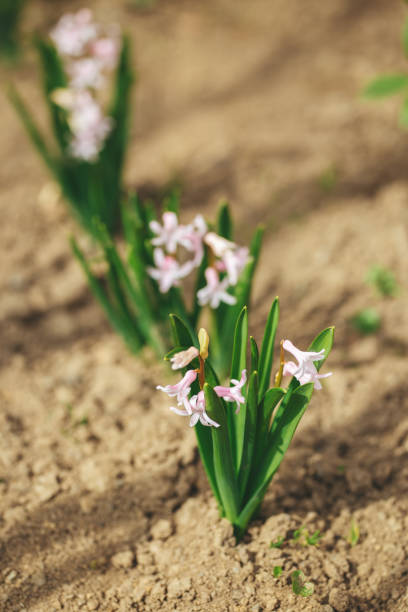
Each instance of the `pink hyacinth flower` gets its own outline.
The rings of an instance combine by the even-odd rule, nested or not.
[[[73,103],[70,109],[70,113],[68,120],[73,136],[70,146],[71,153],[74,157],[90,161],[95,160],[102,148],[106,138],[113,126],[112,118],[103,116],[102,109],[88,91],[79,91],[71,90],[73,93]]]
[[[197,215],[191,224],[184,226],[180,226],[179,243],[186,249],[193,254],[192,262],[194,267],[198,267],[201,263],[202,259],[204,255],[203,238],[207,231],[207,225],[204,219],[201,215]]]
[[[220,271],[225,271],[227,274],[229,285],[234,286],[237,284],[239,276],[247,264],[250,260],[249,251],[247,247],[238,247],[235,243],[224,238],[218,235],[213,232],[209,232],[204,238],[204,242],[210,247],[213,252],[220,260],[216,264],[217,269]]]
[[[239,247],[232,251],[226,251],[222,258],[222,262],[224,263],[228,279],[230,285],[235,286],[237,283],[240,275],[243,270],[249,261],[250,261],[249,250],[247,247]]]
[[[199,356],[199,351],[196,347],[192,346],[186,350],[178,352],[169,359],[172,364],[172,369],[175,370],[180,369],[187,366],[195,358]]]
[[[222,397],[225,401],[230,402],[236,402],[237,406],[236,410],[236,414],[238,414],[242,403],[245,403],[245,399],[242,394],[241,390],[245,384],[247,379],[246,370],[242,370],[241,378],[239,381],[235,379],[231,379],[232,387],[217,386],[213,388],[215,392],[219,397]]]
[[[182,226],[179,226],[177,216],[174,212],[169,211],[164,213],[162,217],[163,221],[163,225],[156,221],[151,221],[149,226],[153,233],[157,236],[151,240],[154,246],[162,246],[170,253],[175,253],[180,240],[180,238],[182,231]]]
[[[236,303],[236,298],[226,292],[229,285],[227,276],[221,282],[218,273],[214,268],[210,267],[206,269],[205,274],[207,285],[197,292],[197,298],[200,305],[201,306],[208,304],[214,309],[218,308],[219,304],[222,302],[232,305]]]
[[[153,255],[154,261],[156,268],[148,267],[147,271],[150,276],[157,281],[159,285],[159,289],[161,293],[167,293],[171,287],[179,285],[180,280],[186,276],[191,272],[192,268],[191,262],[180,265],[174,257],[165,254],[162,249],[155,249]]]
[[[120,50],[120,42],[118,38],[114,37],[104,37],[93,42],[90,48],[90,52],[93,57],[100,61],[104,69],[113,70],[117,64]]]
[[[297,364],[291,361],[284,364],[283,375],[293,375],[302,385],[313,381],[315,390],[319,390],[323,387],[318,379],[326,378],[332,375],[332,372],[325,374],[319,374],[314,363],[315,361],[319,361],[324,358],[325,348],[318,352],[306,351],[302,351],[295,347],[290,340],[285,340],[283,343],[283,348],[294,356],[298,363]]]
[[[192,383],[196,380],[197,376],[197,372],[194,370],[188,370],[180,382],[174,385],[160,386],[155,387],[159,390],[161,390],[164,392],[170,397],[176,397],[179,405],[184,405],[187,411],[190,409],[189,403],[188,396],[190,392]]]
[[[90,57],[86,57],[73,62],[68,65],[67,70],[70,80],[70,86],[75,89],[88,89],[86,88],[98,89],[104,84],[104,78],[102,74],[102,64],[98,59]]]
[[[211,249],[216,257],[224,258],[223,257],[227,251],[232,251],[238,246],[233,242],[226,239],[218,235],[214,232],[210,232],[205,235],[204,241]]]
[[[97,25],[93,21],[92,12],[88,9],[83,9],[74,14],[67,14],[61,17],[54,29],[51,31],[50,36],[60,54],[74,57],[78,57],[84,53],[86,47],[91,41],[97,37],[98,33]]]
[[[195,395],[185,404],[185,408],[184,410],[173,407],[169,409],[177,414],[183,416],[190,416],[190,427],[194,427],[200,420],[201,425],[208,426],[219,427],[220,425],[209,417],[205,409],[205,399],[204,392],[200,391],[197,395]]]

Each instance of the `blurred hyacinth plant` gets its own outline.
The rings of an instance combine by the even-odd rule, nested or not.
[[[401,126],[408,129],[408,74],[400,73],[393,73],[381,75],[372,80],[365,88],[363,92],[364,97],[371,99],[379,99],[389,97],[397,94],[402,95],[403,99],[399,117]],[[403,28],[402,37],[402,43],[404,54],[408,59],[408,18],[406,18]],[[406,0],[405,3],[408,4]]]
[[[212,339],[203,328],[197,335],[176,315],[170,315],[176,347],[165,357],[172,362],[173,369],[182,369],[183,377],[177,384],[157,387],[176,401],[170,409],[178,415],[188,417],[190,426],[195,428],[200,454],[211,488],[219,506],[220,514],[233,524],[237,540],[242,537],[250,520],[259,509],[269,484],[278,469],[315,389],[322,389],[320,379],[331,375],[318,373],[332,348],[334,328],[327,328],[316,337],[307,351],[300,351],[288,340],[281,341],[280,362],[273,386],[270,386],[275,339],[279,315],[279,305],[277,297],[272,305],[265,328],[260,351],[253,337],[248,338],[248,318],[246,306],[242,309],[236,321],[234,334],[225,341],[224,348],[232,347],[229,371],[230,383],[225,387],[220,385],[220,380],[208,357]],[[280,386],[284,376],[292,376],[287,388]],[[295,360],[285,361],[285,353],[289,353]]]
[[[25,0],[0,0],[0,53],[5,57],[11,59],[15,58],[18,54],[19,50],[18,37],[18,27]]]
[[[213,359],[220,372],[226,374],[230,360],[229,346],[237,316],[245,304],[250,302],[251,287],[261,247],[263,228],[259,227],[255,232],[250,248],[238,246],[233,240],[232,221],[227,203],[221,204],[215,226],[209,224],[198,214],[189,224],[181,224],[178,217],[179,197],[174,193],[165,200],[162,218],[157,218],[154,205],[142,201],[134,194],[122,207],[124,244],[115,242],[102,225],[98,226],[98,242],[103,251],[96,256],[86,256],[76,241],[72,240],[73,250],[83,268],[94,296],[100,303],[112,326],[122,337],[131,351],[135,353],[148,344],[161,357],[171,346],[168,316],[170,312],[182,317],[191,333],[197,328],[201,314],[206,306],[213,340]]]
[[[94,21],[91,11],[83,9],[75,14],[64,15],[51,32],[48,39],[37,37],[35,43],[39,56],[42,73],[44,94],[50,115],[55,143],[47,142],[17,91],[11,87],[10,97],[33,143],[57,182],[76,217],[87,231],[95,235],[95,219],[101,221],[109,232],[113,232],[120,220],[120,200],[122,196],[122,172],[128,136],[130,93],[132,81],[129,42],[116,25],[104,27]],[[109,94],[110,84],[112,91],[107,105],[105,99]]]

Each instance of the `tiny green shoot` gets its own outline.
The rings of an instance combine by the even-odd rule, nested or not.
[[[324,535],[320,533],[320,530],[316,530],[313,534],[310,535],[306,534],[306,541],[307,545],[312,546],[316,546],[320,543],[319,542],[323,536]]]
[[[296,570],[291,573],[292,589],[295,594],[304,597],[308,597],[312,595],[314,591],[314,585],[310,582],[305,582],[305,576],[301,570]]]
[[[320,175],[318,181],[320,187],[325,193],[329,193],[333,191],[337,184],[338,180],[338,172],[336,167],[333,163],[323,170],[323,171]]]
[[[285,538],[283,537],[277,537],[279,538],[275,541],[270,543],[270,548],[276,548],[280,549],[284,543]]]
[[[273,575],[275,578],[279,578],[282,574],[283,570],[282,566],[274,566],[273,569]]]
[[[366,282],[374,287],[378,294],[384,297],[394,297],[397,295],[399,288],[394,273],[390,269],[376,265],[370,268],[366,277]]]
[[[302,526],[294,532],[292,540],[294,542],[298,542],[304,533],[305,533],[306,529],[304,526]]]
[[[350,529],[347,540],[352,547],[353,547],[358,543],[360,536],[360,529],[354,517],[353,516],[351,523]]]
[[[381,325],[381,317],[375,308],[365,308],[354,315],[351,320],[351,323],[356,330],[360,333],[364,335],[368,335],[376,333],[380,329]]]

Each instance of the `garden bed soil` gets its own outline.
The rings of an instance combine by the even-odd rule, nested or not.
[[[282,313],[279,334],[304,348],[325,325],[336,325],[336,342],[325,369],[335,373],[316,394],[259,512],[241,543],[235,545],[230,524],[220,519],[199,461],[194,434],[185,420],[168,411],[169,403],[154,387],[171,379],[169,371],[146,351],[139,360],[131,356],[107,324],[69,250],[67,235],[77,231],[7,101],[2,99],[1,125],[0,326],[1,333],[0,374],[0,609],[6,611],[143,611],[298,612],[406,611],[408,607],[408,359],[408,177],[406,159],[408,135],[397,128],[397,103],[367,104],[358,97],[363,84],[379,72],[405,69],[399,42],[404,7],[381,1],[332,0],[253,2],[159,0],[150,10],[140,11],[122,2],[90,2],[100,19],[121,21],[131,33],[139,71],[126,180],[145,194],[156,196],[175,179],[183,186],[183,220],[200,211],[211,217],[221,197],[231,200],[239,242],[247,241],[254,223],[262,220],[268,228],[255,288],[250,327],[258,339],[273,297],[279,293]],[[45,125],[34,55],[27,49],[18,68],[1,68],[3,79],[12,78]],[[62,11],[79,7],[79,3],[34,1],[28,5],[23,27],[27,33],[33,23],[45,30]],[[394,299],[380,299],[363,280],[373,263],[392,268],[402,289]],[[383,319],[378,334],[361,338],[348,323],[356,310],[375,305]],[[290,575],[300,569],[315,588],[309,598],[293,594]],[[305,531],[297,540],[295,532],[303,527],[322,536],[317,545],[305,545]],[[361,532],[353,547],[348,540],[352,523]],[[269,546],[283,537],[281,547]]]

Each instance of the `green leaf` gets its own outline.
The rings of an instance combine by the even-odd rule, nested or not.
[[[320,533],[320,530],[316,530],[313,534],[310,535],[306,534],[306,541],[307,545],[312,546],[316,546],[318,545],[320,540],[323,536],[324,535]]]
[[[229,437],[225,407],[222,401],[215,393],[208,383],[205,383],[204,390],[206,406],[206,410],[210,417],[220,425],[218,428],[211,427],[212,440],[213,444],[213,457],[214,467],[217,485],[226,518],[234,525],[237,519],[239,504],[239,495]]]
[[[308,597],[312,595],[314,591],[314,585],[310,582],[305,582],[305,578],[304,574],[299,569],[291,573],[292,589],[295,594],[304,597]]]
[[[255,340],[251,335],[250,337],[250,342],[251,364],[251,372],[258,370],[259,364],[259,352],[257,344]]]
[[[285,539],[284,537],[277,537],[279,538],[275,541],[270,543],[270,548],[275,548],[280,549],[284,543]]]
[[[88,281],[89,286],[94,296],[101,305],[112,327],[123,337],[131,352],[137,353],[141,348],[143,344],[143,339],[136,327],[120,316],[107,295],[105,290],[91,270],[90,266],[75,240],[71,237],[71,246],[74,253],[84,271]]]
[[[270,310],[265,328],[261,349],[259,361],[259,372],[260,376],[259,389],[259,398],[261,399],[269,387],[271,375],[273,359],[274,347],[276,332],[279,319],[279,299],[276,297]]]
[[[402,42],[405,55],[408,57],[408,18],[406,18],[403,28],[402,38]]]
[[[174,212],[176,215],[179,215],[180,203],[180,190],[176,187],[171,190],[171,191],[164,201],[163,206],[164,211]]]
[[[248,332],[248,316],[247,307],[244,306],[239,315],[236,324],[235,329],[230,379],[240,379],[242,370],[246,369],[246,356]],[[242,405],[240,411],[237,416],[234,410],[228,410],[228,428],[230,433],[232,450],[235,461],[236,470],[238,471],[240,465],[243,445],[245,427],[246,411],[246,405]],[[221,346],[219,350],[223,350]]]
[[[169,315],[174,342],[179,346],[188,346],[186,347],[194,346],[199,347],[197,338],[194,338],[188,326],[178,315],[174,314]]]
[[[282,574],[283,570],[282,566],[274,566],[273,569],[273,575],[275,578],[279,578]]]
[[[238,517],[238,524],[241,529],[245,529],[250,519],[262,501],[269,483],[279,467],[292,439],[300,420],[304,413],[310,400],[314,386],[312,382],[308,384],[298,387],[292,394],[273,434],[269,433],[268,443],[263,460],[259,465],[259,469],[255,475],[253,481],[249,481],[250,491],[248,495],[248,501]]]
[[[232,379],[239,379],[241,375],[242,370],[246,369],[246,355],[247,349],[248,327],[248,310],[246,306],[244,306],[240,313],[236,322],[233,347],[232,361],[230,377]]]
[[[96,221],[98,229],[98,237],[104,249],[106,259],[109,264],[111,271],[115,271],[118,282],[115,282],[114,292],[118,299],[124,293],[124,300],[128,301],[132,306],[133,312],[128,316],[137,318],[137,324],[140,330],[151,347],[160,355],[164,352],[164,346],[151,313],[150,305],[144,292],[139,290],[132,282],[129,276],[127,267],[123,263],[115,245],[111,239],[105,227],[100,222]]]
[[[257,467],[263,460],[265,448],[268,442],[268,435],[270,430],[273,411],[278,404],[285,395],[287,390],[275,386],[267,391],[258,407],[258,421],[256,443],[256,454],[254,462],[254,468],[257,469]]]
[[[219,208],[217,222],[217,231],[219,235],[229,240],[232,240],[233,234],[233,226],[229,208],[228,202],[222,202]]]
[[[370,82],[366,87],[363,92],[364,97],[374,99],[390,96],[399,93],[408,87],[408,76],[401,74],[395,74],[393,75],[384,75],[377,78]]]
[[[309,351],[318,352],[323,349],[325,350],[324,357],[322,360],[314,362],[317,370],[319,371],[326,360],[332,348],[334,339],[334,332],[335,328],[332,326],[321,331],[315,338],[312,342],[307,350]]]
[[[14,87],[11,85],[8,91],[8,96],[11,102],[19,116],[33,144],[42,158],[57,180],[59,179],[59,171],[57,163],[49,150],[43,137],[22,99]]]
[[[360,536],[360,530],[358,525],[354,517],[353,516],[351,523],[350,531],[347,539],[351,546],[353,547],[358,543]]]
[[[408,128],[408,98],[404,99],[400,110],[399,120],[400,124],[403,128]]]
[[[241,406],[240,412],[236,418],[244,414],[244,418],[239,423],[239,427],[236,431],[238,435],[236,440],[237,448],[237,456],[239,468],[239,481],[240,499],[243,499],[252,467],[252,461],[255,447],[256,439],[258,411],[257,403],[258,397],[258,371],[251,374],[248,385],[247,398],[246,404]]]

